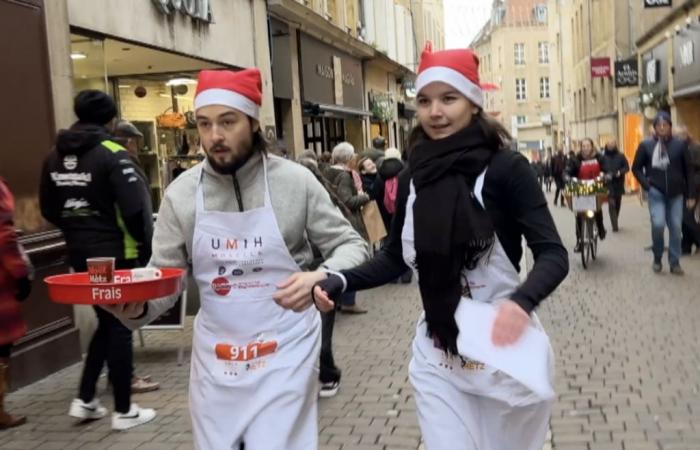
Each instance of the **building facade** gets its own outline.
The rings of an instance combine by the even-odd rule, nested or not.
[[[410,93],[415,74],[407,66],[415,61],[416,41],[410,3],[397,0],[368,1],[364,0],[345,0],[308,2],[292,0],[268,0],[270,18],[275,107],[277,118],[277,140],[289,155],[296,155],[308,148],[318,153],[331,151],[338,142],[348,141],[359,151],[369,146],[373,137],[383,135],[389,144],[401,148],[404,144],[412,112]],[[333,11],[345,11],[344,15],[340,13],[334,15]]]
[[[0,172],[17,196],[17,225],[24,245],[36,269],[36,278],[32,295],[23,306],[30,330],[17,344],[12,367],[16,387],[29,383],[79,360],[94,324],[94,314],[90,308],[59,305],[50,302],[42,280],[49,275],[68,272],[65,244],[60,233],[42,219],[38,203],[38,187],[42,162],[52,147],[58,129],[68,127],[75,119],[72,109],[73,96],[78,90],[90,87],[103,90],[115,97],[121,118],[133,121],[145,136],[139,157],[148,175],[153,199],[156,207],[175,167],[191,165],[202,157],[196,156],[199,145],[191,116],[196,74],[200,69],[260,67],[267,98],[260,113],[262,126],[274,130],[274,122],[266,8],[264,0],[199,0],[182,3],[165,0],[142,1],[128,0],[117,2],[85,0],[1,0],[0,21],[3,31],[18,38],[3,40],[5,63],[17,70],[0,71],[0,80],[19,89],[8,90],[8,101],[15,106],[11,116],[3,118],[6,145],[0,152]]]
[[[551,72],[555,69],[551,57],[557,52],[550,41],[548,26],[548,6],[545,2],[534,0],[495,0],[491,17],[470,46],[476,51],[480,58],[480,76],[482,83],[487,85],[484,108],[510,131],[516,141],[517,149],[525,154],[528,158],[537,160],[546,158],[546,152],[553,144],[552,132],[554,121],[552,95],[554,89]]]

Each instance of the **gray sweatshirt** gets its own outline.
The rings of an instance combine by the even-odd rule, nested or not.
[[[276,156],[269,156],[267,165],[271,202],[281,233],[290,253],[302,270],[306,270],[313,259],[311,244],[318,248],[325,260],[323,266],[333,271],[355,267],[365,261],[369,257],[367,244],[333,204],[329,195],[309,170],[300,165]],[[203,169],[204,206],[206,210],[229,212],[235,212],[263,207],[265,191],[262,154],[256,152],[235,174],[241,190],[242,208],[236,197],[232,176],[216,173],[206,160],[180,175],[167,189],[156,219],[152,248],[152,257],[148,266],[192,268],[192,246],[195,222],[195,197],[197,185]],[[126,327],[134,329],[149,323],[174,305],[178,297],[170,297],[149,301],[147,314],[140,320],[124,320]]]

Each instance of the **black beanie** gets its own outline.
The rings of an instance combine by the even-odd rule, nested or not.
[[[117,116],[117,108],[115,102],[110,96],[103,92],[98,90],[83,90],[75,97],[74,104],[74,111],[80,122],[101,125],[105,125]]]

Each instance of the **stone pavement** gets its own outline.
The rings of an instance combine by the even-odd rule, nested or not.
[[[599,246],[600,256],[587,271],[582,270],[579,255],[570,254],[571,273],[557,292],[541,309],[540,316],[551,337],[557,357],[556,389],[558,396],[551,422],[553,445],[557,450],[643,450],[700,449],[700,307],[700,256],[682,258],[681,263],[687,273],[683,278],[668,274],[668,262],[664,261],[664,274],[656,275],[651,271],[652,253],[643,249],[651,243],[648,211],[640,206],[637,197],[627,197],[623,204],[620,233],[611,233],[606,209],[605,216],[608,238]],[[575,242],[573,213],[557,207],[553,212],[561,234],[570,250]]]
[[[643,249],[649,242],[648,215],[633,197],[624,203],[621,232],[610,236],[600,247],[600,257],[587,272],[582,270],[578,255],[570,254],[571,274],[555,295],[541,307],[539,314],[552,339],[557,355],[557,401],[552,414],[552,447],[558,450],[591,450],[700,449],[700,398],[698,393],[700,300],[695,292],[700,288],[700,256],[682,260],[687,273],[684,278],[651,274],[651,254]],[[371,310],[364,316],[339,316],[335,337],[336,357],[344,372],[340,393],[335,398],[320,400],[320,441],[322,450],[381,449],[418,449],[421,445],[410,384],[407,375],[411,341],[420,305],[415,286],[393,285],[357,295],[360,302]],[[136,364],[139,374],[150,374],[163,385],[160,391],[135,396],[136,403],[158,409],[156,421],[128,432],[111,432],[109,419],[81,425],[65,415],[77,388],[81,365],[76,365],[10,395],[8,403],[12,411],[29,415],[29,424],[14,430],[0,432],[0,449],[148,449],[192,449],[187,396],[187,381],[189,370],[189,344],[184,365],[176,365],[179,332],[146,332],[146,349],[136,348]],[[552,210],[568,249],[573,247],[573,214],[557,207]],[[100,396],[108,407],[113,406],[110,393],[101,388]],[[186,332],[191,333],[191,319]]]

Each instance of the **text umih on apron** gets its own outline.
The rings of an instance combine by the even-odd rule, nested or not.
[[[203,170],[196,190],[196,215],[193,245],[193,272],[199,288],[201,307],[195,319],[190,384],[190,403],[195,447],[200,450],[238,449],[241,441],[245,442],[247,450],[308,450],[317,448],[317,408],[318,362],[320,347],[320,320],[316,308],[309,308],[300,313],[280,308],[272,298],[278,284],[300,269],[290,254],[280,232],[270,199],[266,157],[263,158],[265,193],[263,207],[243,212],[228,212],[206,211],[204,207]]]
[[[551,401],[542,399],[514,378],[490,366],[487,361],[476,361],[464,356],[465,352],[459,347],[462,358],[448,358],[443,350],[436,347],[432,339],[428,337],[424,312],[418,322],[413,345],[413,355],[409,368],[410,378],[416,392],[416,400],[420,427],[427,450],[541,450],[545,439],[551,408]],[[506,299],[515,291],[521,281],[518,275],[497,237],[490,255],[482,258],[475,269],[464,273],[464,283],[468,283],[471,298],[463,297],[455,315],[459,328],[468,326],[459,310],[470,301],[493,303]],[[417,195],[411,183],[402,235],[403,256],[407,264],[415,269],[413,204]],[[475,181],[474,194],[483,206],[482,192],[486,170]],[[553,354],[547,342],[547,348],[532,349],[546,352],[549,362],[549,384],[553,382]],[[532,316],[533,325],[542,329],[534,312]],[[491,339],[490,334],[482,339]]]

